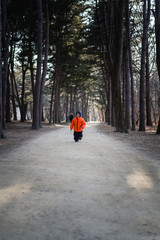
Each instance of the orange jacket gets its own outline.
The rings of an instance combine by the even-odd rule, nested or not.
[[[76,118],[78,117],[73,118],[73,119],[71,123],[70,128],[72,130],[74,126],[74,131],[76,132],[80,132],[84,130],[82,129],[84,129],[86,124],[83,118],[81,117]]]

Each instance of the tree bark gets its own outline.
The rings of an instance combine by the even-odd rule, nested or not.
[[[108,98],[107,96],[108,104],[108,112],[107,110],[108,114],[108,125],[111,125],[112,113],[112,96],[111,81],[111,77],[109,73],[108,75],[108,96],[107,94]]]
[[[7,83],[6,98],[6,121],[7,123],[11,121],[11,117],[10,104],[10,88],[9,75],[9,71],[8,69]]]
[[[160,2],[159,0],[155,0],[156,11],[155,12],[155,21],[156,25],[155,23],[156,37],[156,46],[157,60],[157,64],[159,79],[159,83],[160,81]],[[159,97],[158,103],[159,111],[159,123],[157,129],[157,134],[160,134],[160,95]]]
[[[34,95],[33,112],[33,118],[32,129],[38,130],[39,128],[40,116],[39,112],[40,108],[40,97],[41,79],[41,71],[42,53],[42,0],[37,0],[37,4],[38,20],[38,52],[37,65],[36,82],[34,91]]]
[[[45,47],[44,52],[45,50],[45,55],[43,63],[43,70],[41,84],[40,101],[40,118],[39,116],[40,123],[39,123],[41,126],[41,121],[42,111],[43,99],[44,91],[45,81],[47,70],[48,55],[49,43],[49,19],[48,4],[48,0],[45,0],[45,5],[46,9],[45,14],[46,14],[45,18],[46,16],[46,25],[45,42]]]
[[[130,129],[130,73],[129,56],[129,30],[130,32],[129,25],[129,0],[126,0],[125,5],[125,33],[126,31],[125,38],[125,70],[125,93],[126,97],[125,112],[125,117],[127,128],[128,129]]]
[[[128,37],[128,43],[129,59],[129,65],[130,71],[131,87],[131,114],[132,112],[131,116],[133,117],[131,117],[132,121],[131,120],[132,124],[131,122],[132,125],[131,130],[134,131],[136,126],[135,115],[135,100],[134,83],[133,74],[132,61],[132,57],[131,44],[130,27],[130,16],[128,0],[126,0],[126,8],[128,8],[126,18],[128,18],[127,23],[127,27],[128,31],[127,29]]]
[[[14,120],[17,120],[17,116],[16,107],[15,99],[14,84],[14,76],[13,67],[13,63],[10,63],[12,64],[10,77],[11,81],[12,96],[12,98],[11,96],[13,110]],[[13,62],[13,60],[11,61]]]
[[[3,130],[3,110],[2,95],[2,49],[1,51],[2,47],[2,19],[1,21],[2,17],[2,1],[0,0],[0,138],[3,138],[4,137]]]
[[[86,91],[82,91],[81,97],[82,101],[82,117],[83,117],[85,121],[87,121],[87,117],[88,107],[88,97],[85,92]]]
[[[131,85],[131,107],[132,111],[131,109],[132,113],[132,125],[131,130],[134,131],[135,131],[136,127],[135,112],[135,99],[134,84],[133,74],[132,61],[132,54],[131,49],[130,36],[129,39],[129,53],[130,69]]]
[[[68,109],[68,91],[66,92],[65,101],[65,110],[66,118],[66,122],[69,122],[69,118]]]
[[[150,0],[148,0],[148,10],[147,7],[147,0],[144,0],[143,11],[143,29],[142,44],[142,48],[141,63],[140,80],[140,122],[139,131],[145,131],[145,66],[146,58],[145,60],[146,55],[147,41],[147,37],[148,29],[150,18]],[[146,12],[147,9],[147,14]]]
[[[3,77],[2,89],[2,93],[3,111],[3,128],[5,128],[5,124],[6,102],[6,94],[7,82],[8,70],[8,66],[9,48],[9,28],[7,20],[6,0],[3,0],[2,3],[2,8],[3,16],[2,14],[3,24],[3,37],[2,35],[4,46],[3,45],[4,52],[3,50],[4,55],[3,57],[4,59],[3,70],[2,79]]]
[[[13,110],[14,120],[17,120],[17,114],[16,110],[15,95],[14,86],[15,84],[15,88],[17,91],[16,86],[14,72],[14,55],[15,49],[12,48],[14,48],[13,43],[13,32],[12,35],[12,40],[10,46],[10,62],[11,72],[9,73],[10,77],[11,87],[11,98]],[[20,107],[20,103],[18,102],[19,104],[19,109]],[[18,99],[16,100],[18,101]]]
[[[148,45],[147,43],[146,58],[146,110],[147,124],[146,122],[147,126],[152,126],[151,110],[151,103],[150,88],[150,83],[149,68],[149,56],[148,49]]]
[[[77,110],[77,105],[76,107],[77,99],[77,84],[74,88],[74,95],[73,99],[72,103],[73,101],[73,106],[72,113],[76,112]]]
[[[70,113],[74,113],[74,107],[73,98],[72,100],[73,96],[73,89],[71,85],[70,98]]]
[[[53,121],[54,125],[55,123],[59,123],[60,121],[60,94],[61,80],[62,68],[61,57],[61,53],[59,49],[57,49],[56,57],[56,61],[55,78],[55,89],[54,106],[54,112]]]
[[[113,100],[115,112],[115,121],[116,131],[121,132],[125,132],[127,131],[124,120],[123,113],[122,103],[121,94],[121,74],[122,58],[123,38],[123,25],[124,7],[125,7],[124,3],[126,2],[122,1],[124,0],[114,1],[115,13],[115,17],[114,15],[115,23],[115,36],[114,49],[114,53],[113,57],[114,59],[114,63],[112,77],[113,81],[112,82]]]
[[[110,79],[111,74],[113,61],[112,56],[111,50],[112,46],[113,35],[112,34],[112,29],[111,20],[109,25],[108,23],[107,16],[108,14],[110,19],[112,18],[110,11],[113,8],[109,8],[108,10],[108,3],[103,2],[104,18],[105,31],[105,35],[104,37],[102,26],[100,23],[98,11],[98,7],[97,2],[96,0],[96,14],[98,25],[100,35],[101,43],[101,57],[103,61],[102,65],[104,65],[104,67],[102,66],[103,75],[105,86],[106,94],[108,99],[108,105],[105,101],[106,109],[106,117],[105,119],[109,126],[111,123],[111,114],[112,110],[111,91],[111,77]],[[108,77],[109,75],[109,79]]]
[[[24,122],[25,120],[25,107],[24,100],[25,86],[25,74],[27,70],[27,69],[24,68],[24,57],[22,60],[22,84],[21,99],[20,109],[21,115],[21,122]]]
[[[32,91],[33,97],[34,99],[34,74],[33,59],[33,50],[31,44],[31,35],[30,37],[31,33],[30,32],[29,39],[29,50],[28,61],[30,66],[31,80]]]
[[[49,123],[51,126],[52,122],[53,110],[53,101],[55,86],[55,77],[54,79],[52,89],[51,99],[50,108],[50,116]]]

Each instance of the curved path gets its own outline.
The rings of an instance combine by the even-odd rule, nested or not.
[[[130,146],[120,142],[115,139],[103,134],[96,128],[96,124],[88,124],[84,132],[84,139],[76,144],[73,140],[73,136],[68,126],[63,126],[59,129],[46,134],[41,135],[37,138],[27,142],[16,150],[5,156],[0,162],[0,240],[160,240],[160,168],[157,162],[135,150]]]

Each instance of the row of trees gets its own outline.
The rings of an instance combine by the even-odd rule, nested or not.
[[[160,77],[159,39],[160,19],[160,4],[158,0],[151,4],[150,0],[139,1],[119,0],[96,0],[88,2],[80,0],[23,0],[2,0],[0,4],[0,69],[0,112],[0,132],[2,137],[6,122],[10,121],[12,112],[15,120],[17,119],[17,105],[20,110],[21,122],[25,121],[27,110],[30,109],[33,129],[39,129],[43,116],[43,108],[49,104],[48,117],[50,123],[60,123],[62,111],[68,117],[69,113],[81,109],[85,120],[87,120],[89,104],[95,100],[99,109],[106,112],[105,120],[110,124],[116,126],[116,130],[123,132],[129,129],[135,130],[136,123],[139,123],[139,130],[144,132],[146,122],[151,126],[151,107],[155,120],[158,107],[158,97],[159,97],[157,68]],[[157,54],[157,67],[155,58],[155,44]],[[160,133],[160,122],[156,132]],[[154,24],[153,18],[157,19]],[[154,41],[156,32],[156,42]]]
[[[82,14],[86,7],[82,1],[50,1],[46,0],[42,1],[37,0],[23,1],[3,1],[2,9],[3,17],[2,39],[3,79],[2,83],[4,88],[3,95],[2,124],[5,128],[5,121],[10,121],[11,111],[16,121],[17,117],[16,107],[18,106],[20,110],[22,123],[25,119],[26,113],[29,103],[33,103],[32,117],[33,121],[32,128],[37,130],[41,125],[43,104],[44,102],[44,90],[45,92],[45,99],[50,102],[50,123],[56,123],[60,121],[60,116],[61,104],[65,110],[67,117],[70,111],[74,112],[76,107],[78,108],[82,105],[83,114],[87,116],[88,95],[89,89],[87,81],[89,77],[89,63],[86,64],[86,53],[83,54],[84,43],[83,38],[83,29],[84,27]]]
[[[90,25],[92,39],[97,32],[96,42],[92,42],[93,49],[98,46],[96,49],[99,54],[99,73],[106,86],[105,90],[106,96],[106,100],[104,97],[104,103],[107,114],[106,119],[108,123],[116,126],[117,131],[126,131],[129,129],[135,130],[136,124],[139,123],[139,131],[145,131],[146,124],[152,126],[152,115],[156,123],[156,114],[158,114],[159,102],[159,76],[157,73],[157,66],[159,66],[160,57],[158,57],[159,49],[159,42],[158,38],[159,34],[159,10],[159,1],[151,2],[150,0],[138,1],[119,0],[113,1],[104,1],[98,0],[96,3],[93,14],[93,21]],[[157,129],[157,133],[160,133],[159,124]],[[150,113],[152,108],[153,110],[153,114]],[[157,52],[157,59],[156,56],[156,50]]]

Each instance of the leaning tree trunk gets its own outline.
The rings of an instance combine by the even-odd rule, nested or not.
[[[33,118],[32,129],[38,130],[39,128],[40,116],[39,112],[40,106],[40,97],[41,79],[41,71],[42,53],[42,0],[37,0],[37,4],[38,20],[38,52],[37,65],[36,82],[34,91],[34,95],[33,112]]]
[[[155,26],[156,32],[156,44],[157,60],[157,66],[158,70],[159,80],[160,82],[160,2],[159,0],[155,0],[156,9],[155,14],[155,21],[156,19],[155,23],[156,22]],[[157,129],[157,134],[160,134],[160,93],[159,95],[158,105],[159,109],[159,123]]]
[[[143,11],[143,29],[142,44],[142,48],[141,63],[140,80],[140,122],[139,131],[145,131],[145,61],[147,45],[147,37],[148,29],[150,18],[150,0],[148,0],[148,10],[147,7],[147,0],[144,0]],[[146,12],[147,9],[147,14]]]
[[[14,83],[14,76],[15,78],[14,73],[14,57],[15,47],[13,46],[13,42],[11,39],[10,50],[10,65],[11,71],[9,75],[10,75],[11,89],[11,94],[12,106],[13,110],[14,120],[17,120],[17,116],[16,107],[15,98]],[[12,34],[12,39],[13,37],[13,32]]]

